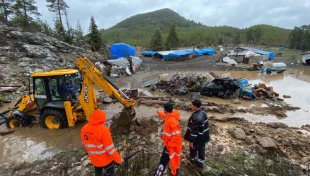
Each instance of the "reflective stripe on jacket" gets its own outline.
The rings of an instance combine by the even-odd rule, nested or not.
[[[97,167],[101,167],[105,166],[109,164],[113,161],[117,163],[121,163],[122,159],[119,153],[115,150],[115,146],[114,146],[109,128],[108,128],[103,124],[106,120],[106,113],[100,110],[95,110],[90,120],[89,120],[88,124],[84,125],[82,129],[81,130],[81,138],[83,145],[86,150],[91,161],[93,165]]]
[[[208,142],[210,139],[208,123],[208,119],[207,115],[203,110],[199,109],[190,116],[188,123],[188,127],[184,136],[184,139],[196,144],[200,144]]]
[[[169,162],[169,166],[172,174],[174,175],[176,174],[176,170],[179,168],[180,164],[180,158],[182,151],[182,140],[181,129],[179,123],[179,121],[180,117],[178,112],[176,111],[172,111],[174,112],[166,114],[163,112],[158,112],[159,116],[164,119],[164,125],[162,138],[165,145],[169,153],[169,158],[170,158]]]

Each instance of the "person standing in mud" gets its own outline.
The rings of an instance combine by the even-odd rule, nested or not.
[[[188,122],[188,127],[186,132],[183,138],[189,142],[190,154],[189,156],[186,156],[192,163],[197,165],[201,168],[205,167],[204,166],[205,158],[205,147],[206,143],[210,140],[208,122],[208,118],[206,112],[201,109],[202,103],[200,100],[196,99],[192,101],[192,110],[193,112]],[[198,158],[197,156],[198,153]]]
[[[179,111],[173,111],[173,105],[170,103],[166,103],[164,106],[164,111],[162,112],[157,111],[158,116],[164,119],[164,125],[162,138],[165,146],[164,147],[160,161],[159,165],[156,171],[155,176],[162,176],[168,163],[169,163],[169,167],[172,175],[176,175],[178,169],[180,165],[180,161],[182,149],[182,142],[181,129],[179,124],[180,116],[178,112]]]
[[[95,168],[95,176],[115,176],[114,167],[122,163],[124,161],[118,152],[117,152],[113,143],[110,131],[104,124],[106,120],[106,115],[104,111],[96,109],[92,115],[91,119],[89,120],[88,124],[84,125],[81,131],[81,138],[83,145],[86,150],[91,161]]]

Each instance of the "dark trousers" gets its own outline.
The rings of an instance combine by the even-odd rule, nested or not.
[[[155,174],[155,176],[162,176],[168,163],[169,163],[170,158],[169,157],[169,152],[168,152],[166,147],[164,147],[160,160],[159,166]]]
[[[114,162],[112,162],[106,166],[102,167],[95,167],[95,176],[115,176],[114,166]]]
[[[196,157],[198,153],[198,159],[197,157],[198,162],[202,163],[203,164],[204,164],[205,158],[205,145],[207,144],[203,143],[201,144],[193,144],[193,148],[190,147],[190,158],[192,159],[196,158]]]

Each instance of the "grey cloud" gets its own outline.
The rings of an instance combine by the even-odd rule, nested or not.
[[[107,0],[104,1],[100,0],[67,0],[67,4],[70,6],[69,11],[70,24],[75,27],[78,19],[86,32],[88,30],[89,20],[91,16],[94,16],[97,24],[101,28],[106,29],[131,16],[142,13],[164,8],[170,8],[186,18],[198,22],[211,26],[228,25],[242,28],[257,24],[268,24],[287,28],[291,28],[309,23],[310,15],[310,0],[302,0],[298,1],[294,0],[271,0],[254,0],[250,1],[246,0],[190,0],[192,1],[184,0],[167,1],[163,0],[130,0],[117,0],[119,1]],[[52,25],[54,17],[56,16],[48,11],[45,0],[38,0],[37,4],[42,15],[42,19],[47,21]]]

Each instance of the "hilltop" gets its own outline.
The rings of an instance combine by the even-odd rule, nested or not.
[[[176,12],[170,9],[165,8],[151,12],[135,15],[124,20],[118,23],[114,26],[106,30],[102,30],[103,38],[109,43],[122,41],[133,45],[148,46],[151,38],[155,30],[158,29],[162,32],[163,37],[166,38],[171,25],[175,25],[180,39],[183,46],[190,46],[194,43],[198,45],[224,44],[222,43],[234,44],[245,43],[247,29],[258,28],[263,32],[259,44],[272,45],[287,44],[290,30],[278,27],[267,25],[257,25],[244,29],[228,26],[207,26],[185,18],[180,15]]]

